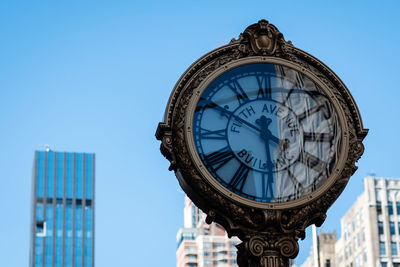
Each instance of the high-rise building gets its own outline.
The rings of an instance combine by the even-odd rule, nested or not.
[[[325,255],[325,261],[319,261],[323,263],[318,266],[325,267],[400,267],[400,179],[379,178],[373,177],[366,177],[364,180],[364,191],[341,219],[341,237],[335,242],[334,249],[335,257],[332,261],[332,242],[328,242],[325,246],[319,246],[319,259]],[[312,254],[302,266],[303,267],[314,266]],[[329,259],[329,264],[327,265],[326,259]],[[319,239],[321,243],[321,233]]]
[[[184,227],[180,229],[177,234],[177,246],[178,246],[176,254],[177,263],[177,267],[229,267],[237,266],[236,259],[236,246],[240,241],[237,237],[229,238],[228,237],[224,229],[220,225],[213,223],[209,225],[205,223],[205,216],[201,210],[197,208],[189,198],[185,195],[184,222]]]
[[[81,153],[55,152],[48,149],[45,151],[36,151],[34,160],[33,173],[31,227],[30,262],[30,267],[56,267],[61,266],[70,267],[74,266],[85,267],[94,267],[94,202],[95,154]]]
[[[359,197],[355,203],[344,216],[341,220],[341,227],[342,235],[336,245],[336,254],[337,266],[351,266],[355,267],[368,266],[374,267],[378,266],[383,267],[400,267],[400,210],[400,179],[393,179],[368,177],[364,179],[364,192]]]

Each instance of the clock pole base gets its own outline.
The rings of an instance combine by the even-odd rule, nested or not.
[[[288,236],[277,239],[267,235],[257,235],[245,240],[237,246],[238,252],[237,257],[238,267],[289,267],[290,259],[294,259],[297,255],[299,250],[297,240]]]

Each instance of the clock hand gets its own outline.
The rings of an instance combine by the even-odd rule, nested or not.
[[[271,158],[271,154],[269,142],[270,138],[273,137],[271,133],[268,128],[269,124],[273,121],[269,118],[266,118],[263,114],[260,118],[256,120],[256,123],[260,125],[261,129],[261,136],[265,141],[265,145],[267,157],[267,168],[269,172],[268,173],[268,179],[271,180],[273,179],[273,173],[272,175],[274,165],[273,164]]]
[[[272,134],[272,133],[268,128],[270,124],[273,121],[269,118],[267,118],[263,115],[260,117],[261,118],[256,120],[256,123],[260,125],[262,130],[261,137],[264,139],[270,140],[279,145],[283,144],[284,145],[288,144],[289,142],[289,140],[285,138],[286,139],[280,139]]]
[[[267,138],[265,143],[267,158],[267,168],[269,172],[268,171],[268,176],[269,180],[272,180],[273,179],[272,174],[273,168],[273,164],[271,159],[270,148],[269,143]]]

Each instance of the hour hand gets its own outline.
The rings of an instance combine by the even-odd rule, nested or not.
[[[270,140],[279,145],[281,149],[285,150],[289,145],[289,140],[287,139],[280,139],[274,135],[273,135],[269,129],[269,125],[271,124],[272,120],[273,119],[268,118],[263,115],[258,119],[256,120],[256,124],[258,124],[261,128],[261,137],[266,140]]]
[[[269,130],[268,130],[267,134],[269,139],[275,143],[278,144],[282,151],[288,148],[290,143],[289,139],[285,138],[286,139],[280,139],[272,134]]]

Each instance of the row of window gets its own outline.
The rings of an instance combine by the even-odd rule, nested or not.
[[[397,244],[397,242],[391,242],[390,244],[391,254],[394,255],[398,255]],[[379,242],[379,245],[380,255],[386,255],[386,249],[385,242],[381,242],[383,241]]]
[[[217,261],[213,261],[213,266],[227,266],[228,262],[227,260],[221,260]],[[204,260],[203,265],[203,266],[207,267],[211,266],[211,261],[209,260]],[[188,267],[197,267],[197,263],[189,263],[185,265]],[[230,260],[230,264],[233,265],[237,264],[237,263],[236,259],[232,259],[234,260]]]
[[[388,214],[391,215],[397,214],[400,215],[400,202],[396,202],[394,203],[390,201],[389,200],[387,208],[388,210]],[[382,204],[381,202],[377,202],[376,205],[377,214],[379,215],[382,214]],[[394,208],[395,206],[395,210]]]
[[[380,265],[381,263],[381,267],[388,267],[388,263],[386,262],[381,262]],[[392,263],[392,266],[395,267],[400,267],[400,263]]]
[[[49,198],[55,197],[59,198],[63,198],[64,190],[64,181],[66,188],[66,197],[71,199],[75,189],[76,198],[83,198],[83,183],[85,180],[85,198],[90,199],[92,198],[92,188],[94,176],[94,156],[90,154],[72,153],[38,152],[36,180],[37,184],[36,193],[37,197],[43,198],[45,194]],[[74,179],[76,180],[74,184]]]
[[[361,246],[362,242],[366,241],[365,240],[365,230],[366,229],[362,228],[361,231],[356,234],[350,242],[346,245],[345,246],[345,259],[347,259],[351,256],[353,251],[356,251],[357,248]]]
[[[390,233],[391,235],[395,235],[396,234],[395,231],[395,222],[389,222],[389,227]],[[378,233],[381,235],[385,234],[384,233],[384,227],[383,222],[380,222],[379,220],[378,225]],[[398,228],[399,234],[400,232],[400,225],[399,223]]]
[[[366,247],[364,250],[357,255],[354,259],[354,265],[352,261],[349,265],[346,265],[346,267],[359,267],[365,266],[367,265],[363,265],[367,263],[367,252]],[[339,258],[338,260],[339,266],[342,258]]]
[[[360,225],[364,220],[365,215],[364,214],[364,209],[362,208],[361,207],[360,212],[356,213],[351,222],[352,223],[348,223],[346,227],[344,229],[344,239],[347,240],[354,231],[360,227]]]
[[[224,251],[226,250],[212,253],[208,251],[204,251],[203,254],[204,257],[209,257],[213,255],[214,256],[224,256],[228,255],[228,251]],[[236,255],[236,251],[230,251],[230,256],[234,256]]]

